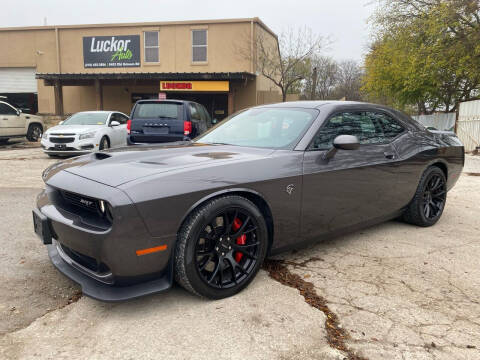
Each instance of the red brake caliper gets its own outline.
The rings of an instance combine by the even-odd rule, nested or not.
[[[232,227],[233,231],[238,231],[242,225],[242,221],[238,218],[235,218],[233,222]],[[246,243],[246,234],[243,234],[236,239],[236,244],[241,245],[245,245]],[[243,254],[239,252],[235,252],[235,260],[236,262],[240,262],[243,256]]]

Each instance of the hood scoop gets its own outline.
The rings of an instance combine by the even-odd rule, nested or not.
[[[94,156],[97,160],[102,160],[112,157],[111,155],[103,152],[96,152],[95,151]]]

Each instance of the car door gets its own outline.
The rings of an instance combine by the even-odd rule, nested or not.
[[[380,125],[377,120],[365,111],[343,111],[330,116],[319,130],[304,155],[303,168],[303,180],[302,233],[303,237],[312,237],[342,231],[359,224],[369,222],[395,212],[398,201],[395,201],[396,175],[398,168],[396,161],[397,153],[391,143],[391,139],[386,138]],[[361,145],[355,150],[337,150],[334,156],[327,160],[323,157],[332,147],[333,141],[337,136],[342,134],[357,136]]]
[[[129,118],[128,116],[122,113],[117,113],[117,121],[121,124],[118,126],[119,134],[119,146],[126,146],[127,142],[126,143],[127,135],[127,122]]]
[[[124,132],[122,128],[122,124],[123,118],[122,120],[119,113],[112,113],[108,122],[109,129],[108,127],[108,129],[110,138],[112,143],[111,145],[112,147],[116,147],[121,145],[124,137]],[[110,125],[114,121],[115,121],[121,124],[120,125],[114,126]]]
[[[8,104],[0,101],[0,136],[10,136],[25,135],[26,132],[25,127],[25,117],[20,113],[15,108]]]

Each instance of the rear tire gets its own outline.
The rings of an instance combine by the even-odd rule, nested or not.
[[[35,142],[39,141],[42,137],[43,133],[43,129],[41,125],[39,124],[31,124],[28,129],[26,137],[30,142]]]
[[[214,299],[219,299],[231,296],[241,291],[251,282],[259,270],[266,255],[268,244],[268,233],[266,224],[262,214],[252,202],[240,196],[231,195],[214,199],[192,212],[184,223],[179,232],[175,252],[175,281],[188,291],[199,296]]]
[[[440,218],[443,212],[446,202],[447,189],[446,188],[446,178],[444,173],[440,168],[433,166],[425,170],[421,178],[413,199],[407,208],[403,215],[404,222],[423,227],[428,227],[434,225]]]
[[[107,136],[103,136],[101,139],[99,146],[99,150],[106,150],[110,148],[110,144],[109,140]]]

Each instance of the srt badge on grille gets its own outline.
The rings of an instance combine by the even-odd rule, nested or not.
[[[80,199],[80,203],[85,205],[88,206],[89,206],[93,204],[93,201],[88,200],[84,199]]]

